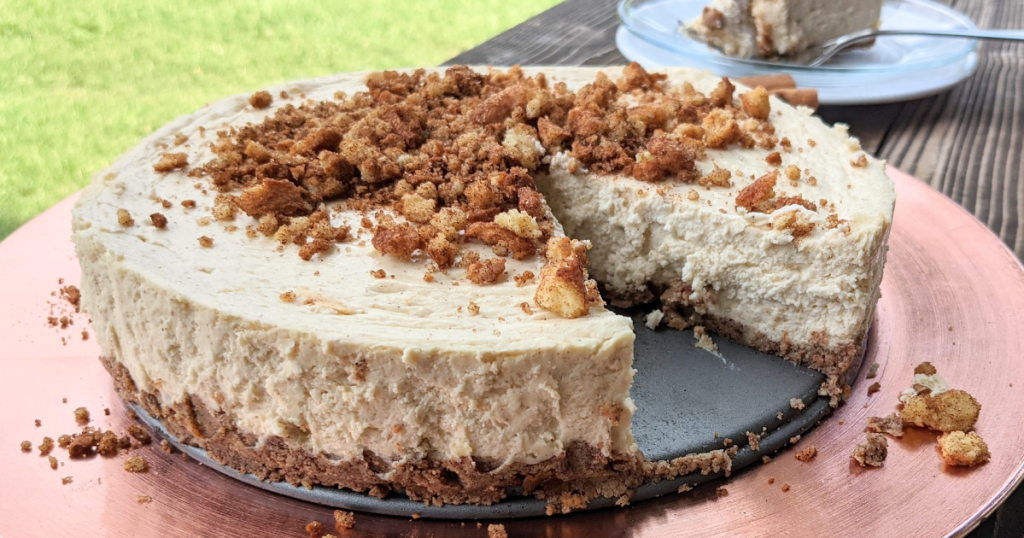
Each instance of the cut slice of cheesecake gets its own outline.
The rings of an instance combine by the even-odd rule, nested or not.
[[[634,63],[613,80],[595,69],[565,68],[356,73],[292,83],[253,95],[228,98],[168,124],[95,177],[74,210],[74,240],[83,272],[82,301],[122,398],[138,403],[183,441],[202,447],[224,464],[273,480],[344,487],[379,495],[399,489],[414,499],[447,503],[494,503],[514,487],[573,507],[590,498],[616,496],[679,471],[644,461],[630,434],[633,323],[605,308],[592,275],[614,302],[661,309],[672,328],[698,323],[829,374],[824,391],[838,401],[846,373],[859,351],[876,302],[895,193],[879,162],[866,156],[842,128],[828,128],[804,110],[699,71],[679,69],[651,76]],[[697,470],[729,470],[729,455],[721,451]]]
[[[708,44],[731,56],[746,58],[765,58],[795,54],[826,41],[857,31],[877,27],[880,20],[882,0],[860,0],[848,2],[833,2],[818,0],[713,0],[703,11],[700,17],[686,23],[686,28]]]

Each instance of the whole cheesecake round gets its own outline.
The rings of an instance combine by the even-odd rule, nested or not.
[[[199,446],[228,466],[268,479],[342,487],[383,496],[394,490],[434,503],[494,503],[512,488],[567,504],[626,494],[644,483],[691,471],[728,471],[733,448],[670,465],[644,460],[630,433],[633,323],[607,309],[604,302],[650,307],[647,326],[702,326],[826,373],[822,392],[838,402],[871,320],[879,288],[895,194],[881,163],[864,154],[843,127],[828,127],[802,109],[704,72],[680,69],[653,75],[633,64],[610,76],[588,68],[467,68],[347,74],[285,84],[256,94],[228,98],[169,123],[96,176],[74,209],[74,239],[82,270],[82,301],[121,397],[141,405],[182,441]]]

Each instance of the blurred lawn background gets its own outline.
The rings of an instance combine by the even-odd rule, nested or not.
[[[159,2],[152,0],[0,0],[0,240],[37,214],[88,183],[90,175],[167,121],[226,95],[255,91],[273,83],[353,70],[435,65],[556,4],[558,0],[173,0]]]

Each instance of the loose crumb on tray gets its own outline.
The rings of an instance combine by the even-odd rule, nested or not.
[[[986,463],[991,457],[988,446],[976,432],[969,432],[953,431],[941,435],[938,439],[938,444],[943,460],[947,465],[973,467]]]
[[[799,451],[794,454],[795,459],[806,463],[812,461],[816,456],[818,451],[814,445],[811,445]]]
[[[129,472],[136,473],[142,473],[147,471],[149,467],[147,462],[142,456],[133,456],[126,459],[124,463],[124,469]]]
[[[355,517],[353,513],[339,510],[334,511],[335,526],[339,529],[350,529],[355,527]]]
[[[488,538],[508,538],[508,534],[503,524],[489,524],[487,530],[488,534]]]
[[[887,440],[885,436],[881,434],[868,432],[865,443],[857,444],[851,457],[862,467],[882,467],[887,456]]]
[[[86,407],[79,407],[74,410],[74,414],[76,422],[80,424],[84,424],[88,423],[90,418],[90,414]]]

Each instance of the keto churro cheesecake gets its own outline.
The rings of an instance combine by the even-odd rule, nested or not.
[[[728,471],[734,449],[667,462],[646,462],[630,433],[633,329],[631,320],[608,310],[607,303],[651,309],[647,324],[683,328],[696,324],[826,373],[822,392],[839,402],[847,373],[860,352],[877,299],[895,194],[881,163],[866,155],[842,127],[828,127],[806,110],[700,71],[677,69],[651,75],[635,64],[608,74],[589,68],[442,69],[347,74],[297,82],[220,101],[169,123],[97,175],[74,209],[74,238],[83,273],[81,299],[121,397],[142,406],[182,441],[201,447],[223,464],[273,480],[341,487],[383,496],[393,490],[433,503],[494,503],[514,488],[547,499],[618,497],[649,481],[696,471]]]

